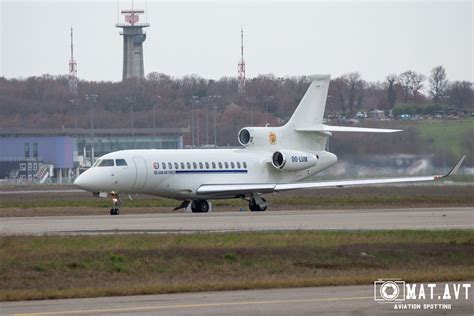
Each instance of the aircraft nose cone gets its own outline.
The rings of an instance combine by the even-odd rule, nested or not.
[[[75,185],[79,188],[86,190],[87,190],[88,185],[88,182],[85,175],[83,174],[81,175],[80,175],[75,179],[74,184]]]

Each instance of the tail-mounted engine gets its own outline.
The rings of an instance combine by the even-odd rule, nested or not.
[[[276,127],[245,127],[240,130],[238,134],[238,140],[241,145],[245,147],[264,147],[276,145],[278,142],[278,135],[280,128]]]
[[[273,153],[272,158],[272,165],[276,168],[280,170],[291,171],[299,171],[310,168],[316,165],[318,161],[319,157],[312,154],[304,153],[306,152],[284,150],[280,150]]]

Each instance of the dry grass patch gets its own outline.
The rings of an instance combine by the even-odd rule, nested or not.
[[[0,300],[44,299],[53,298],[166,293],[189,291],[217,290],[351,284],[368,284],[381,277],[399,277],[411,282],[474,279],[474,230],[457,231],[392,231],[350,232],[344,231],[306,232],[226,233],[178,235],[123,235],[99,236],[1,237],[0,242]]]

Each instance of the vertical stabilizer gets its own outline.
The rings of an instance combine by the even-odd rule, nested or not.
[[[289,121],[287,122],[286,126],[294,128],[308,128],[322,125],[326,104],[327,94],[330,81],[330,75],[314,75],[310,77],[312,82],[299,104]]]

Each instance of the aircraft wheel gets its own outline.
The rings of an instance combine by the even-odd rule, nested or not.
[[[205,200],[194,200],[191,205],[191,209],[193,213],[201,213],[208,212],[209,210],[209,203]]]
[[[120,213],[120,212],[119,208],[112,208],[110,211],[110,215],[119,215]]]
[[[249,203],[249,209],[253,212],[258,212],[265,211],[267,208],[267,206],[261,206],[255,202],[255,199],[251,199]],[[263,198],[262,197],[263,202],[265,202],[267,201]]]

